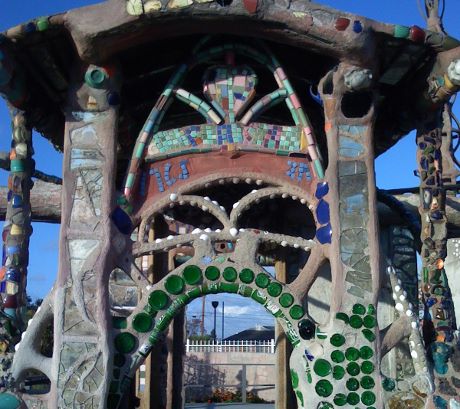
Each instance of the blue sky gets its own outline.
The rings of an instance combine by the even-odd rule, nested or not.
[[[34,233],[31,240],[28,285],[28,293],[34,298],[43,298],[52,285],[57,273],[58,241],[59,226],[34,223]],[[384,22],[401,24],[410,26],[416,24],[424,28],[425,24],[418,11],[416,0],[325,0],[317,2],[339,9],[355,13]],[[376,161],[377,185],[381,188],[391,188],[415,186],[419,183],[412,170],[416,169],[414,135],[410,134],[397,144],[397,149],[392,149]],[[211,305],[212,300],[225,300],[226,320],[225,336],[257,324],[273,325],[273,320],[260,306],[254,303],[249,304],[244,298],[236,297],[208,296],[206,300],[206,328],[211,331],[213,311]],[[48,15],[99,2],[88,0],[22,0],[20,1],[11,1],[4,7],[0,16],[0,31],[40,16]],[[57,175],[62,175],[62,155],[54,151],[51,145],[39,135],[34,135],[35,158],[38,170]],[[444,24],[448,32],[456,38],[460,38],[460,28],[456,20],[460,14],[460,0],[447,0]],[[0,150],[5,151],[9,150],[10,140],[10,121],[4,101],[0,99]],[[197,301],[189,306],[188,315],[198,315],[201,310],[201,300]],[[0,183],[6,186],[7,172],[0,171]],[[217,333],[220,337],[220,319],[218,319]]]

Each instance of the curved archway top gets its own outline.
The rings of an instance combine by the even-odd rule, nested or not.
[[[303,152],[312,163],[312,170],[318,179],[322,179],[325,174],[311,124],[285,72],[276,58],[263,43],[258,44],[263,52],[245,44],[235,43],[225,43],[200,52],[199,47],[207,40],[207,36],[196,48],[189,61],[179,66],[166,85],[162,93],[152,109],[136,141],[125,183],[124,195],[130,200],[138,182],[139,169],[147,150],[152,161],[194,153],[206,153],[216,149],[257,151],[261,150],[286,156],[293,152]],[[206,120],[205,124],[158,132],[161,122],[174,96],[200,113]],[[263,97],[254,106],[249,106],[256,93],[257,75],[249,66],[235,66],[235,54],[246,56],[262,64],[269,69],[278,85],[278,89]],[[213,65],[205,71],[203,90],[208,102],[179,87],[188,73],[195,65],[212,60],[217,57],[225,57],[225,65]],[[282,101],[286,102],[295,126],[285,126],[257,123],[253,120],[259,113]]]
[[[355,60],[363,62],[372,60],[372,55],[375,51],[374,47],[369,47],[367,34],[376,32],[386,34],[389,42],[401,26],[381,23],[361,16],[337,10],[308,1],[296,2],[295,8],[289,7],[287,3],[268,1],[248,2],[237,0],[226,2],[224,6],[212,0],[206,2],[193,0],[110,0],[91,6],[69,11],[55,21],[64,24],[69,29],[81,58],[91,62],[104,60],[130,47],[150,42],[152,38],[166,39],[177,35],[176,23],[180,24],[182,35],[207,32],[222,32],[271,39],[286,43],[294,43],[300,47],[317,49],[320,53],[331,54],[339,58],[349,59],[352,52]],[[426,44],[442,50],[449,49],[459,44],[454,39],[448,37],[440,44]],[[337,19],[345,19],[349,21],[345,28],[343,20],[337,25]],[[408,33],[397,35],[412,41]],[[126,35],[130,36],[130,42],[126,42]],[[360,22],[360,27],[355,22]]]
[[[296,347],[309,333],[307,339],[315,339],[315,324],[306,318],[304,310],[296,296],[292,294],[287,285],[276,280],[260,267],[249,262],[247,268],[242,267],[243,261],[235,263],[229,256],[221,255],[203,257],[195,255],[192,260],[177,268],[156,284],[145,289],[141,302],[129,318],[116,318],[114,322],[115,370],[121,382],[115,382],[111,390],[110,402],[116,403],[129,385],[129,381],[146,356],[161,338],[174,316],[193,300],[208,294],[228,293],[241,295],[260,304],[277,319],[283,328],[289,341]]]

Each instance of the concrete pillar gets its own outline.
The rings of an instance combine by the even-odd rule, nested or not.
[[[60,408],[86,404],[91,401],[94,407],[105,407],[112,373],[112,342],[111,335],[112,323],[109,310],[108,279],[113,267],[114,256],[112,243],[120,234],[109,217],[115,205],[115,173],[116,159],[117,109],[109,104],[108,93],[116,92],[116,86],[105,68],[89,66],[86,77],[79,72],[69,97],[64,139],[62,217],[59,252],[59,270],[55,288],[54,319],[54,346],[52,366],[52,383],[50,408]]]
[[[289,359],[292,347],[285,334],[281,325],[276,319],[275,328],[276,356],[276,384],[275,388],[276,398],[276,409],[292,409],[296,408],[296,402],[294,393],[292,389],[292,385],[289,368]],[[275,260],[275,275],[278,280],[282,282],[286,282],[287,274],[287,269],[286,260]]]

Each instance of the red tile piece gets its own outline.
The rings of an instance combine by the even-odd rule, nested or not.
[[[244,7],[245,7],[248,12],[252,14],[256,12],[257,11],[258,1],[259,0],[243,0]]]
[[[347,18],[340,17],[336,19],[335,26],[336,30],[340,31],[344,31],[349,25],[350,24],[350,20]]]
[[[419,27],[414,25],[410,28],[409,37],[412,41],[420,43],[423,43],[425,40],[425,31]]]

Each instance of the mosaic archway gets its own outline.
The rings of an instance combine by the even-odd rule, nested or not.
[[[316,325],[306,317],[302,300],[284,284],[269,276],[256,262],[258,247],[268,243],[273,246],[290,247],[309,252],[317,247],[315,259],[321,258],[320,245],[330,241],[329,206],[323,198],[328,192],[328,184],[321,182],[324,173],[310,123],[283,69],[274,56],[267,52],[263,53],[248,45],[229,43],[201,51],[209,37],[195,48],[195,54],[189,63],[181,66],[169,82],[142,129],[135,147],[125,185],[124,197],[119,200],[120,207],[112,216],[121,228],[130,231],[128,218],[123,214],[130,215],[135,225],[139,219],[139,240],[133,247],[133,258],[186,245],[194,247],[192,259],[172,272],[154,286],[149,286],[145,297],[134,313],[122,324],[126,329],[115,335],[114,342],[119,352],[126,352],[131,357],[125,361],[117,354],[121,366],[115,369],[118,379],[113,381],[109,401],[117,401],[130,382],[134,372],[176,313],[191,300],[204,294],[221,292],[236,293],[259,302],[279,320],[292,345],[302,345],[292,358],[292,379],[299,405],[303,406],[307,382],[312,382],[310,366],[316,343],[304,344],[315,337]],[[303,205],[307,214],[317,206],[317,241],[251,228],[240,228],[239,219],[252,205],[277,198],[297,201]],[[151,244],[146,241],[147,231],[155,217],[166,209],[186,206],[197,207],[217,220],[220,228],[208,227],[156,240]],[[161,122],[173,96],[200,113],[207,122],[203,125],[195,125],[172,130],[159,131]],[[231,209],[227,209],[215,200],[188,192],[242,182],[257,188],[235,201]],[[254,70],[247,65],[237,66],[235,60],[241,55],[254,60],[265,66],[272,73],[279,88],[260,99],[251,106],[258,78]],[[208,102],[179,87],[189,70],[203,62],[220,57],[225,59],[225,64],[211,66],[205,71],[203,92]],[[255,122],[259,114],[284,101],[292,115],[293,125],[273,125]],[[216,253],[216,243],[231,243],[232,252]],[[140,206],[136,205],[140,195],[146,198]],[[296,152],[298,157],[289,157]],[[299,371],[307,376],[298,376]]]
[[[347,405],[363,405],[368,408],[383,407],[383,392],[397,404],[413,393],[380,374],[380,359],[404,337],[410,338],[410,351],[417,371],[409,381],[423,396],[415,400],[422,405],[432,390],[415,316],[391,267],[389,271],[403,318],[383,334],[379,332],[376,314],[380,282],[372,140],[375,111],[371,70],[342,63],[323,75],[316,101],[320,104],[328,154],[326,172],[310,122],[284,70],[274,56],[258,40],[248,45],[232,42],[216,45],[207,37],[195,49],[191,59],[176,70],[160,96],[139,135],[128,167],[123,195],[116,197],[113,180],[117,109],[105,102],[119,86],[116,67],[89,66],[76,98],[87,102],[86,108],[72,112],[66,135],[62,238],[59,281],[20,346],[13,372],[18,380],[27,368],[40,366],[53,382],[49,397],[59,408],[80,404],[88,407],[117,406],[137,369],[177,312],[190,301],[208,293],[236,293],[260,303],[277,318],[294,347],[290,360],[291,377],[299,408],[327,409]],[[241,222],[259,203],[283,200],[298,204],[304,214],[310,214],[313,233],[309,237],[256,225],[245,225]],[[308,254],[295,279],[289,285],[270,277],[256,260],[260,249],[289,248]],[[108,277],[115,268],[123,270],[137,283],[140,299],[129,318],[112,317],[108,301]],[[331,312],[326,324],[319,326],[306,314],[306,295],[317,278],[319,267],[328,260],[331,266]],[[187,247],[192,258],[152,285],[136,264],[141,256],[168,252],[177,247]],[[43,359],[34,348],[34,338],[54,307],[55,341],[53,358]],[[201,123],[174,128],[164,125],[174,98],[202,116]],[[149,232],[157,217],[175,219],[182,212],[188,214],[184,229],[150,241]],[[255,104],[258,76],[250,61],[273,74],[275,90],[260,96]],[[265,111],[285,102],[293,123],[258,121]],[[203,98],[185,89],[186,79],[191,69],[203,69]],[[357,92],[366,95],[358,113],[348,106]],[[227,193],[228,199],[224,204],[206,194],[216,188]],[[289,215],[277,212],[268,215],[276,221]],[[236,195],[229,186],[236,186]]]

